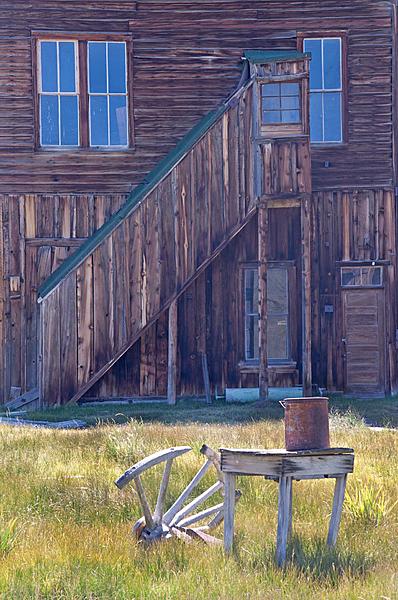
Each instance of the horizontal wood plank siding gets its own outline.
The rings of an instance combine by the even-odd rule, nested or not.
[[[0,193],[125,193],[135,186],[200,118],[219,104],[236,86],[240,76],[242,51],[249,48],[296,49],[296,33],[346,30],[348,54],[348,143],[341,147],[313,148],[313,186],[316,190],[351,186],[378,187],[392,185],[392,2],[361,0],[319,1],[309,0],[279,2],[274,0],[195,2],[108,0],[81,3],[76,0],[52,0],[30,3],[28,11],[25,1],[0,6],[0,52],[3,60],[0,69]],[[102,151],[34,151],[34,123],[31,36],[31,30],[78,32],[117,32],[132,35],[134,149],[126,152]]]

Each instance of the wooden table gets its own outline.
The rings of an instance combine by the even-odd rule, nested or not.
[[[354,450],[349,448],[331,448],[322,450],[288,451],[283,449],[261,450],[235,449],[221,448],[221,469],[224,474],[225,480],[224,511],[224,547],[227,552],[232,551],[233,541],[235,505],[235,488],[237,475],[256,476],[263,476],[279,483],[277,540],[276,559],[279,566],[283,565],[286,559],[287,540],[291,532],[292,522],[292,484],[294,480],[333,478],[336,479],[332,510],[327,541],[328,546],[334,546],[336,542],[340,523],[346,484],[347,474],[353,472],[354,458]]]

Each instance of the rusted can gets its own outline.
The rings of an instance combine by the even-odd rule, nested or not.
[[[324,397],[305,397],[303,398],[288,398],[280,402],[285,411],[285,445],[286,449],[291,451],[295,450],[322,449],[330,447],[329,430],[328,398]]]

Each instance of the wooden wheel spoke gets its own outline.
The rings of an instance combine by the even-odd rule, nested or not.
[[[134,479],[134,482],[144,514],[146,525],[147,527],[151,528],[154,526],[154,522],[151,510],[150,509],[149,504],[146,497],[145,491],[142,485],[140,477],[136,476]]]
[[[185,489],[173,504],[164,515],[163,522],[168,525],[170,524],[174,516],[176,515],[183,505],[185,501],[207,472],[211,465],[211,461],[207,461],[201,468],[194,477]]]
[[[209,544],[220,543],[218,539],[211,536],[206,533],[217,526],[224,518],[224,506],[223,502],[198,511],[198,507],[219,491],[224,489],[224,476],[221,470],[219,453],[204,445],[200,451],[207,459],[171,506],[165,512],[165,501],[170,479],[173,460],[192,449],[186,446],[171,448],[157,452],[143,459],[128,469],[115,483],[121,489],[126,486],[129,481],[133,482],[144,514],[133,526],[133,533],[140,542],[147,544],[176,537],[187,542],[191,541],[195,537]],[[151,510],[140,476],[147,470],[163,462],[165,463],[154,511]],[[217,478],[216,482],[207,489],[189,501],[190,496],[211,467],[214,468]],[[241,492],[237,491],[235,500],[239,498]],[[199,523],[203,523],[195,528],[191,526]]]
[[[175,524],[181,527],[186,527],[198,522],[206,518],[207,517],[219,512],[223,510],[223,502],[203,510],[198,513],[184,518]]]
[[[175,516],[171,522],[172,525],[178,522],[184,517],[192,513],[197,507],[223,487],[222,482],[218,481],[216,483],[201,494],[178,512]]]
[[[172,458],[167,460],[164,471],[159,491],[155,509],[154,514],[154,520],[155,524],[160,524],[163,516],[164,502],[167,489],[169,481],[172,464],[174,459]]]

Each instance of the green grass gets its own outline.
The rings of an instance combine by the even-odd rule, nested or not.
[[[212,404],[210,408],[203,401],[185,400],[178,402],[176,406],[170,406],[164,403],[116,404],[68,406],[39,411],[29,412],[26,416],[31,419],[58,421],[76,418],[84,420],[90,425],[107,422],[120,423],[128,422],[132,418],[148,422],[160,421],[167,424],[196,422],[207,423],[237,423],[257,421],[264,419],[279,420],[283,417],[283,410],[278,401],[273,401],[262,405],[257,402],[242,404],[230,404],[226,406],[222,400]],[[361,422],[379,426],[398,427],[398,398],[359,400],[337,397],[331,397],[329,405],[336,422],[361,424]]]
[[[348,494],[338,544],[335,550],[326,549],[325,543],[333,489],[332,481],[309,481],[295,483],[293,509],[294,537],[289,549],[288,565],[284,571],[277,569],[274,562],[277,500],[277,485],[258,478],[238,478],[238,486],[243,492],[236,514],[236,548],[233,556],[227,559],[220,548],[207,547],[196,541],[190,545],[175,540],[144,550],[130,535],[131,524],[141,515],[132,486],[120,492],[112,482],[129,466],[144,456],[162,448],[185,444],[193,446],[194,451],[179,459],[180,469],[173,468],[168,503],[179,493],[202,463],[199,447],[204,441],[211,446],[278,447],[283,446],[283,427],[276,413],[264,420],[259,413],[260,407],[208,407],[193,404],[188,408],[179,407],[173,417],[168,407],[132,407],[143,420],[132,420],[123,426],[107,424],[79,431],[35,430],[30,428],[0,427],[0,546],[4,542],[4,551],[0,550],[0,599],[97,600],[167,599],[210,600],[275,600],[282,598],[309,600],[398,599],[398,508],[395,504],[398,486],[398,434],[393,431],[370,431],[355,412],[342,412],[332,417],[332,445],[353,446],[356,452],[355,473],[349,477]],[[151,505],[155,501],[162,470],[155,468],[142,477]],[[198,491],[213,482],[212,474],[206,477]],[[160,410],[164,419],[180,421],[170,424],[157,421]],[[246,421],[237,422],[249,408]]]

